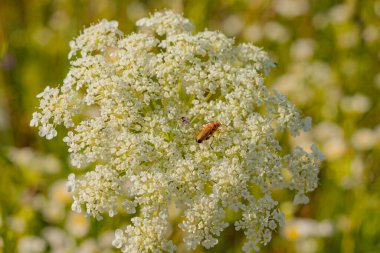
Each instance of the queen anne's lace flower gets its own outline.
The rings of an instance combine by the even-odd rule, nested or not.
[[[120,206],[134,216],[127,228],[117,230],[114,246],[125,252],[172,252],[176,248],[170,240],[169,204],[174,202],[183,213],[179,226],[184,232],[184,242],[191,250],[200,245],[209,248],[217,244],[219,235],[229,225],[224,216],[227,210],[234,210],[240,218],[233,223],[237,230],[242,230],[248,239],[243,248],[246,252],[258,249],[259,245],[268,243],[274,230],[283,223],[283,216],[271,194],[272,189],[290,189],[296,191],[295,203],[306,203],[308,199],[305,194],[317,188],[318,163],[323,157],[314,145],[311,154],[298,147],[288,155],[282,148],[275,136],[280,132],[289,131],[293,136],[310,129],[311,123],[310,117],[303,119],[295,106],[279,93],[268,90],[264,83],[264,77],[274,65],[264,51],[250,44],[235,45],[234,40],[218,32],[208,31],[192,34],[193,25],[180,15],[168,11],[137,21],[140,32],[125,36],[118,28],[117,22],[104,20],[84,30],[80,36],[70,43],[71,51],[69,55],[71,68],[61,87],[55,88],[48,87],[40,95],[40,109],[33,114],[31,125],[39,127],[40,135],[50,139],[57,135],[56,126],[63,125],[70,130],[64,140],[68,146],[72,164],[79,168],[96,168],[79,177],[69,176],[68,188],[74,196],[73,210],[81,211],[100,219],[102,214],[116,215]],[[214,121],[222,122],[221,131],[209,140],[199,144],[195,142],[195,137],[204,124]]]

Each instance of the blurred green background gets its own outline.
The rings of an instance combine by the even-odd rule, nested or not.
[[[290,141],[288,145],[309,147],[311,142],[316,142],[327,158],[321,167],[319,188],[310,195],[310,205],[293,207],[290,202],[282,201],[281,208],[286,215],[287,224],[261,252],[283,253],[298,252],[312,253],[317,252],[380,252],[380,105],[378,101],[380,93],[380,0],[225,0],[221,1],[169,0],[133,1],[91,0],[0,0],[0,124],[0,252],[91,252],[118,252],[111,247],[114,229],[126,223],[126,217],[110,218],[98,222],[70,211],[71,198],[65,190],[65,180],[72,169],[68,165],[66,148],[62,140],[64,132],[58,133],[58,137],[49,142],[38,136],[37,130],[29,127],[29,121],[38,101],[36,97],[47,85],[56,86],[62,81],[68,71],[69,41],[81,31],[83,27],[104,18],[119,21],[120,29],[127,34],[133,31],[135,21],[156,10],[172,9],[183,14],[194,23],[198,32],[205,29],[218,30],[235,37],[237,42],[251,42],[268,50],[279,66],[267,78],[267,84],[287,95],[305,114],[313,117],[314,127],[312,131]],[[223,233],[218,246],[208,251],[200,248],[196,252],[241,252],[243,237],[231,227]],[[172,238],[179,244],[181,235],[175,229]],[[181,245],[179,252],[186,252]]]

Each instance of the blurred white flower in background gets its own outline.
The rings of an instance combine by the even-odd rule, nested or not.
[[[362,36],[364,40],[368,43],[374,43],[379,40],[380,34],[379,28],[375,25],[368,25],[364,30]]]
[[[313,27],[320,30],[325,29],[329,23],[329,19],[327,14],[323,13],[318,13],[313,16],[312,21]]]
[[[46,241],[51,249],[51,252],[55,252],[57,253],[62,252],[62,253],[66,252],[67,249],[71,249],[75,248],[75,243],[73,239],[63,230],[61,229],[62,228],[49,226],[44,228],[42,232],[42,236]]]
[[[112,243],[115,237],[115,232],[110,230],[109,230],[100,234],[98,238],[98,244],[101,250],[103,250],[100,252],[104,252],[108,250],[111,251],[112,249]]]
[[[65,207],[63,204],[55,201],[48,200],[44,200],[41,208],[41,212],[45,221],[54,224],[58,223],[64,220],[66,212]]]
[[[322,122],[315,126],[312,131],[312,134],[319,143],[321,143],[321,149],[324,154],[328,160],[335,160],[341,158],[347,150],[348,146],[346,141],[344,138],[344,134],[343,130],[340,126],[335,123],[331,122]]]
[[[67,12],[63,10],[56,10],[51,16],[48,24],[53,30],[64,31],[70,24],[71,19]]]
[[[223,32],[227,34],[225,35],[231,36],[235,36],[240,33],[244,26],[244,24],[243,19],[241,15],[231,15],[225,18],[222,24],[222,26]]]
[[[354,187],[361,187],[364,177],[365,163],[363,159],[362,155],[358,154],[352,159],[350,173],[349,177],[343,178],[343,186],[346,190],[347,189]]]
[[[351,96],[347,96],[343,97],[340,101],[340,106],[342,110],[343,111],[347,113],[364,113],[368,111],[371,107],[371,102],[369,98],[366,96],[358,93]]]
[[[59,172],[61,169],[61,165],[58,159],[54,156],[50,154],[41,154],[35,151],[30,148],[17,148],[11,147],[9,150],[8,156],[11,161],[17,165],[28,170],[33,170],[47,173],[52,174]]]
[[[290,54],[295,61],[300,60],[308,60],[312,58],[314,54],[315,48],[315,41],[311,39],[298,39],[292,43],[290,50]]]
[[[23,236],[25,237],[21,237],[18,241],[17,250],[18,248],[18,253],[40,253],[45,252],[47,246],[45,241],[41,238],[36,236]]]
[[[88,233],[90,225],[89,221],[85,216],[84,214],[80,213],[76,213],[70,212],[67,217],[65,227],[69,233],[75,237],[79,237],[79,238],[84,236]]]
[[[99,247],[95,239],[85,239],[74,251],[74,253],[96,253],[100,252],[104,253],[104,251],[100,251],[99,248]]]
[[[288,41],[290,38],[290,33],[286,27],[280,23],[275,21],[269,21],[264,24],[263,30],[266,38],[273,41],[280,43],[284,43]]]
[[[318,240],[317,242],[316,238],[310,237],[297,241],[295,244],[295,252],[300,253],[313,253],[318,252]]]
[[[342,23],[347,22],[350,17],[350,16],[352,13],[351,7],[347,4],[340,4],[334,6],[328,11],[328,15],[330,20],[333,24],[338,24]]]
[[[6,218],[6,221],[8,226],[11,230],[17,234],[22,234],[25,232],[27,224],[26,225],[26,221],[24,217],[20,217],[15,215],[16,216],[10,216]]]
[[[256,42],[260,41],[263,37],[264,36],[263,33],[262,25],[258,23],[253,23],[246,26],[245,27],[243,31],[243,35],[244,37],[247,41]]]
[[[355,131],[351,138],[351,142],[354,148],[359,151],[365,151],[373,148],[379,141],[378,134],[377,136],[376,132],[371,129],[367,128],[360,128]]]
[[[293,218],[295,219],[286,220],[284,228],[281,231],[282,236],[286,238],[287,240],[294,241],[295,247],[296,252],[303,253],[313,253],[318,251],[318,244],[317,239],[319,238],[328,237],[332,236],[335,229],[332,222],[328,220],[320,221],[315,220],[306,218]]]
[[[66,180],[57,180],[59,181],[55,181],[50,187],[49,192],[49,196],[52,201],[64,204],[70,203],[72,199],[70,194],[67,190],[66,185]]]
[[[309,1],[307,0],[274,0],[272,4],[273,9],[278,13],[286,17],[291,18],[307,14],[307,13],[309,9]]]
[[[285,222],[285,225],[282,231],[283,236],[289,240],[293,240],[294,241],[307,238],[308,237],[327,237],[332,235],[334,230],[331,221],[326,220],[322,221],[317,221],[312,219],[302,218],[294,218]]]
[[[316,106],[315,102],[320,106],[322,115],[327,118],[335,117],[337,112],[335,108],[341,96],[341,92],[340,88],[337,84],[337,80],[336,75],[328,64],[322,61],[313,61],[305,63],[308,59],[309,55],[313,54],[313,42],[308,40],[295,45],[291,53],[300,57],[300,59],[288,67],[288,71],[284,74],[278,77],[274,82],[274,88],[287,95],[298,105],[303,106],[309,104]],[[301,61],[302,57],[305,61]]]

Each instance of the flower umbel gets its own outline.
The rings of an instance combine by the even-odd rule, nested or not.
[[[138,21],[139,32],[127,36],[118,30],[117,22],[104,20],[84,30],[82,34],[70,43],[71,49],[69,56],[71,68],[61,86],[57,88],[48,87],[39,95],[40,105],[31,122],[31,126],[39,127],[39,134],[49,139],[57,136],[56,125],[64,125],[69,131],[63,142],[67,143],[72,164],[79,168],[95,168],[80,176],[69,175],[68,187],[74,197],[73,210],[81,211],[100,219],[105,212],[110,216],[115,216],[120,208],[134,216],[126,228],[117,229],[114,245],[123,252],[173,252],[176,247],[170,240],[169,204],[174,203],[184,214],[179,226],[184,232],[184,243],[193,250],[199,245],[209,249],[218,243],[217,237],[229,224],[224,216],[227,210],[235,210],[237,219],[234,224],[237,230],[242,230],[248,239],[243,251],[249,252],[270,241],[272,231],[282,224],[284,218],[271,194],[272,189],[290,189],[296,192],[296,203],[306,203],[308,199],[305,194],[316,188],[319,162],[323,157],[314,145],[311,154],[298,147],[288,155],[282,148],[276,138],[278,132],[288,131],[294,136],[309,129],[311,124],[310,118],[302,118],[295,106],[282,95],[271,91],[264,85],[264,77],[274,65],[264,51],[250,44],[235,45],[234,40],[218,32],[206,31],[192,34],[193,26],[190,21],[169,10]],[[205,123],[222,122],[222,131],[212,136],[212,140],[196,143],[195,137]]]

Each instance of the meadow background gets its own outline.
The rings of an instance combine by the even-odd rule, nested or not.
[[[69,166],[62,130],[52,142],[38,136],[37,130],[29,127],[29,122],[37,104],[36,96],[48,85],[59,86],[68,71],[69,41],[81,31],[83,27],[104,18],[118,21],[120,29],[126,33],[132,32],[136,20],[157,10],[170,9],[182,13],[195,24],[197,30],[219,30],[230,36],[234,36],[237,42],[251,42],[269,52],[278,64],[267,79],[267,85],[282,92],[307,115],[312,116],[314,125],[312,131],[290,141],[284,139],[284,145],[310,146],[315,141],[327,158],[321,167],[319,188],[310,195],[310,204],[303,206],[294,206],[289,202],[282,202],[281,209],[286,214],[287,224],[261,252],[283,253],[300,252],[304,253],[325,252],[380,252],[380,105],[378,101],[380,97],[380,0],[226,0],[220,1],[172,0],[130,1],[98,0],[0,0],[0,240],[0,252],[38,253],[43,252],[68,253],[117,252],[111,245],[115,227],[125,223],[128,217],[120,216],[98,222],[70,211],[71,199],[65,188],[66,177],[74,169]],[[208,251],[198,248],[196,252],[241,252],[242,236],[231,227],[223,233],[218,246]],[[172,234],[173,241],[180,241],[181,234]],[[286,192],[277,196],[280,201]],[[180,247],[179,252],[186,252]]]

